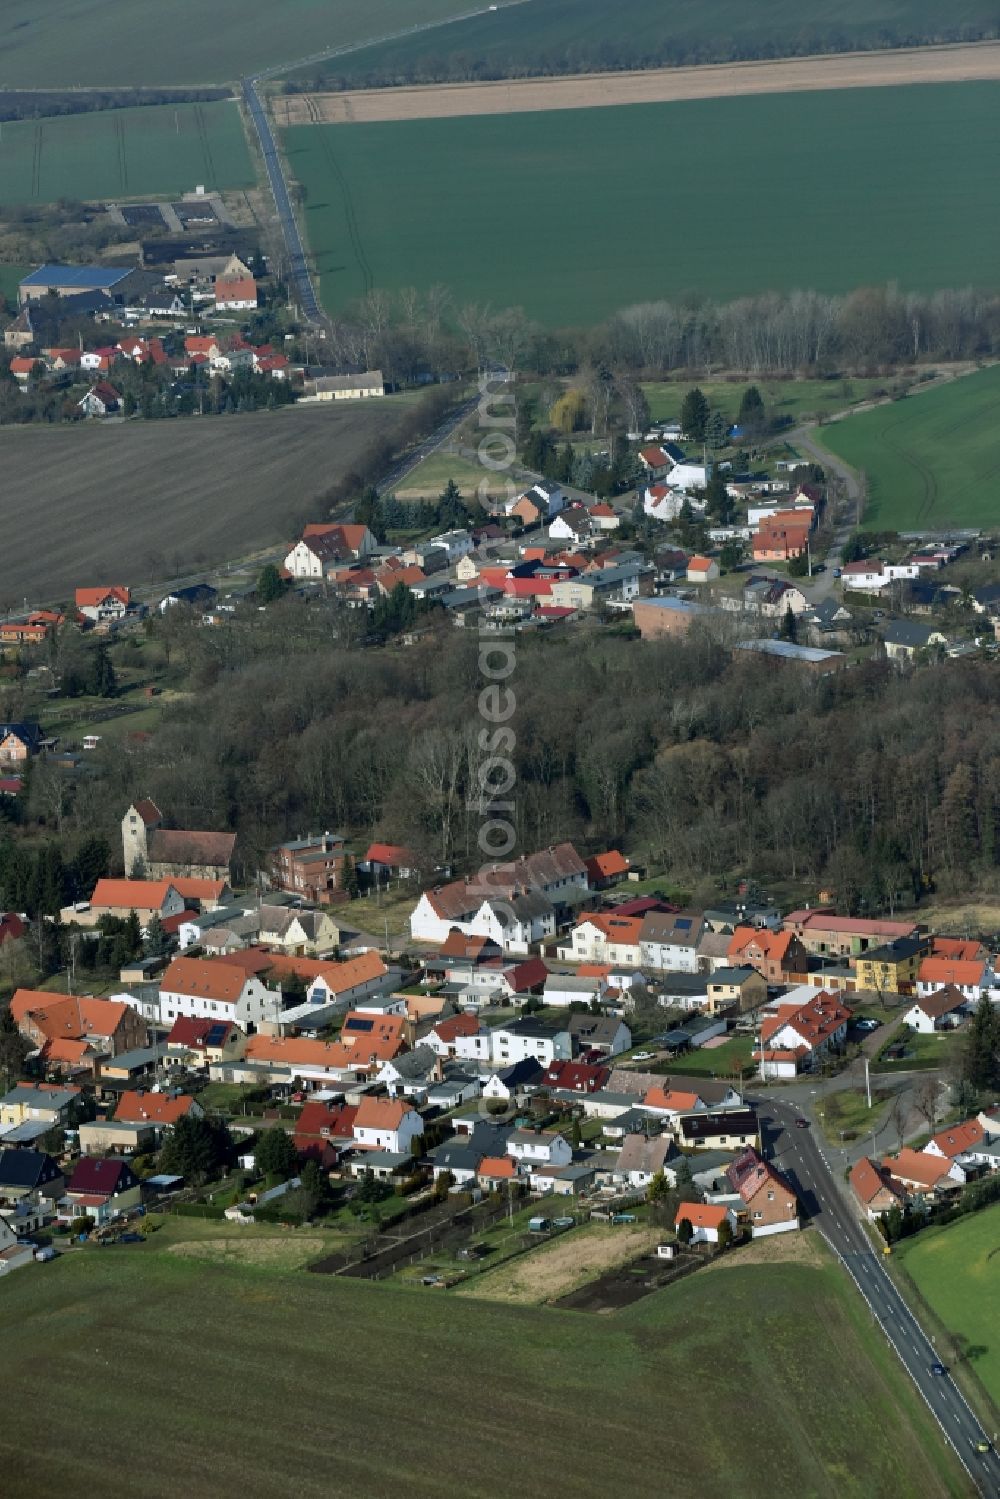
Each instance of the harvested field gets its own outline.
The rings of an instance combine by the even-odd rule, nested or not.
[[[349,470],[376,436],[392,440],[412,402],[404,396],[352,407],[316,406],[220,417],[0,429],[0,461],[5,477],[3,508],[5,540],[0,557],[0,610],[26,597],[32,605],[61,598],[89,577],[120,579],[134,587],[250,554],[259,548],[289,540],[314,513],[318,498]]]
[[[910,49],[876,53],[852,53],[761,62],[655,69],[646,71],[449,84],[281,96],[272,101],[276,122],[281,126],[316,123],[358,123],[516,113],[765,94],[932,83],[1000,80],[1000,43],[986,42],[967,46]]]
[[[522,1305],[538,1304],[553,1300],[618,1266],[650,1251],[663,1236],[662,1231],[646,1227],[618,1228],[594,1223],[568,1233],[548,1245],[527,1253],[492,1272],[484,1273],[457,1290],[456,1294],[513,1302]]]

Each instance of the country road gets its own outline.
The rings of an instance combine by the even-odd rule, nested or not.
[[[837,1176],[828,1159],[826,1149],[813,1128],[797,1128],[794,1123],[799,1111],[794,1105],[772,1098],[758,1098],[765,1155],[789,1178],[811,1220],[853,1280],[872,1313],[979,1492],[987,1499],[1000,1495],[1000,1457],[992,1446],[984,1454],[976,1450],[978,1442],[994,1440],[994,1431],[985,1432],[952,1378],[931,1373],[931,1365],[944,1357],[944,1350],[936,1349],[905,1302],[860,1223],[845,1184]]]
[[[320,302],[299,227],[295,216],[279,150],[267,111],[259,91],[259,85],[268,79],[313,64],[332,60],[341,56],[477,17],[510,5],[529,4],[533,0],[501,0],[501,4],[486,5],[440,21],[425,22],[363,41],[334,47],[293,61],[279,64],[242,79],[241,86],[244,102],[258,139],[289,261],[289,275],[295,285],[303,319],[315,327],[322,328],[329,322]]]

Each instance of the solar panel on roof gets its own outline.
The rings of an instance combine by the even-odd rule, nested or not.
[[[354,1030],[362,1032],[371,1032],[374,1026],[374,1020],[356,1017],[346,1021],[343,1028],[346,1030]]]
[[[680,918],[675,921],[676,929],[683,930],[689,929],[692,924],[691,920],[686,918]]]

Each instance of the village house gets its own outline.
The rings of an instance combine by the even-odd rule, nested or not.
[[[106,381],[97,381],[77,403],[78,408],[85,416],[102,418],[117,414],[120,409],[122,399],[118,390]]]
[[[896,1207],[901,1209],[907,1205],[908,1197],[901,1183],[894,1180],[890,1170],[869,1157],[863,1157],[852,1166],[849,1177],[851,1189],[869,1221],[875,1222]]]
[[[180,956],[173,959],[163,976],[160,986],[160,1018],[162,1023],[172,1022],[179,1016],[218,1019],[233,1022],[249,1037],[262,1025],[277,1023],[282,1007],[282,992],[267,987],[259,978],[224,959],[204,959]]]
[[[345,860],[347,856],[343,837],[326,831],[321,835],[290,840],[275,846],[269,852],[268,875],[273,888],[301,896],[315,904],[325,905],[336,899],[344,898],[341,882]]]
[[[161,919],[182,914],[185,909],[184,899],[170,880],[134,878],[123,879],[103,878],[96,883],[89,905],[89,924],[94,925],[104,916],[126,920],[133,911],[137,916],[141,926],[147,927],[154,915]],[[88,913],[81,911],[75,914],[78,921]]]
[[[762,1078],[793,1078],[801,1071],[811,1070],[830,1049],[843,1043],[852,1012],[831,994],[822,991],[802,1004],[778,1002],[771,1013],[766,1013],[761,1021],[760,1048],[754,1052]]]
[[[996,981],[986,958],[967,958],[940,956],[932,953],[921,961],[917,974],[916,991],[919,999],[926,999],[947,987],[959,992],[970,1005],[974,1005],[985,990],[992,988]]]
[[[714,559],[699,555],[690,557],[687,566],[686,578],[689,583],[703,584],[715,581],[720,577],[719,565]]]
[[[761,1156],[756,1148],[748,1146],[727,1169],[726,1176],[733,1190],[739,1194],[747,1210],[751,1227],[752,1237],[756,1238],[799,1229],[797,1197],[785,1179]]]
[[[760,1143],[760,1132],[756,1114],[749,1108],[733,1109],[720,1111],[696,1112],[680,1116],[673,1127],[682,1150],[729,1150],[744,1149],[749,1146],[758,1147]]]
[[[145,1046],[147,1039],[147,1028],[141,1017],[127,1005],[115,1000],[65,995],[48,991],[37,991],[19,988],[10,1001],[10,1013],[21,1034],[38,1047],[44,1061],[75,1057],[114,1056]]]
[[[197,1071],[207,1070],[213,1063],[241,1057],[246,1036],[234,1021],[192,1016],[177,1016],[166,1038],[165,1066]]]
[[[954,984],[947,984],[917,999],[903,1017],[904,1022],[919,1034],[932,1034],[957,1028],[973,1011],[976,1003]]]
[[[731,1207],[724,1205],[715,1205],[687,1202],[681,1202],[675,1216],[675,1229],[685,1222],[690,1225],[691,1231],[689,1240],[691,1244],[707,1243],[720,1244],[724,1224],[728,1227],[730,1237],[736,1232],[736,1215]]]
[[[707,977],[707,999],[705,1007],[707,1013],[713,1014],[733,1008],[742,1013],[756,1009],[766,1003],[768,992],[767,980],[756,968],[748,967],[722,967],[714,969]]]
[[[967,1173],[959,1162],[936,1154],[904,1147],[894,1156],[885,1156],[881,1166],[890,1173],[893,1183],[904,1190],[908,1195],[930,1202],[957,1192],[967,1181]]]
[[[930,946],[930,937],[904,937],[871,949],[857,957],[855,967],[858,988],[873,992],[906,995],[914,992],[919,970]]]
[[[413,1141],[424,1133],[423,1121],[415,1108],[403,1100],[377,1098],[365,1095],[358,1106],[352,1132],[356,1148],[364,1150],[381,1150],[399,1154],[409,1154]]]
[[[315,958],[331,954],[339,944],[341,936],[340,929],[328,911],[271,904],[262,901],[258,909],[257,931],[260,942],[286,955]]]
[[[78,613],[86,619],[97,622],[119,621],[125,617],[131,605],[131,591],[125,586],[112,586],[110,587],[89,587],[77,588],[75,592],[75,603]]]
[[[81,1101],[82,1093],[80,1087],[22,1081],[0,1098],[0,1128],[11,1129],[28,1122],[40,1123],[50,1127],[63,1126],[69,1122],[72,1110]]]
[[[517,1129],[510,1134],[506,1143],[507,1153],[525,1169],[533,1171],[540,1167],[567,1166],[572,1162],[572,1147],[560,1132],[553,1130],[529,1129]]]
[[[214,303],[217,311],[246,311],[255,310],[258,305],[258,291],[255,279],[251,275],[237,279],[229,279],[217,278],[214,284]]]
[[[23,1201],[57,1200],[64,1191],[64,1175],[56,1161],[46,1153],[30,1149],[14,1149],[0,1148],[0,1208],[6,1208]]]
[[[204,1111],[195,1098],[182,1093],[162,1092],[157,1093],[144,1089],[128,1090],[121,1094],[114,1115],[115,1121],[128,1124],[147,1124],[152,1127],[156,1138],[160,1138],[164,1130],[174,1125],[182,1118],[197,1119],[204,1117]]]
[[[8,768],[22,765],[39,753],[45,743],[38,723],[28,721],[8,722],[0,721],[0,767]]]
[[[81,1157],[67,1183],[65,1197],[59,1205],[59,1217],[65,1221],[82,1216],[90,1217],[100,1225],[132,1211],[141,1204],[142,1189],[140,1181],[128,1163],[120,1158]]]
[[[445,941],[454,927],[467,935],[490,936],[507,950],[513,950],[512,941],[534,929],[547,936],[556,930],[554,913],[571,892],[587,890],[587,867],[570,843],[564,843],[509,863],[487,866],[474,880],[464,879],[422,893],[409,919],[412,940],[439,943]],[[512,905],[527,895],[542,895],[548,903],[524,908],[514,923],[503,924],[499,907],[505,903]]]
[[[698,971],[698,944],[704,929],[704,921],[700,913],[685,911],[676,912],[653,910],[643,915],[640,933],[641,966],[664,972],[694,973]]]
[[[727,949],[729,960],[735,964],[754,968],[772,986],[794,981],[789,975],[798,976],[808,970],[808,960],[803,946],[792,933],[738,926],[734,932]]]
[[[363,859],[359,861],[357,867],[359,871],[373,877],[376,881],[384,883],[391,879],[405,880],[418,878],[420,871],[418,856],[406,847],[385,843],[371,843]]]

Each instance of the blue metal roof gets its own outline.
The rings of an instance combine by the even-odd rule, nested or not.
[[[68,265],[48,264],[42,266],[21,281],[20,286],[35,287],[69,287],[84,291],[96,289],[110,289],[131,272],[132,267],[125,266],[107,267],[89,265]]]

